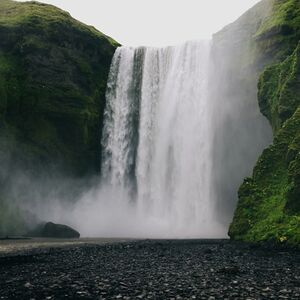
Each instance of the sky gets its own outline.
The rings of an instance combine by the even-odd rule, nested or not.
[[[131,46],[164,46],[178,44],[188,40],[201,39],[209,39],[213,33],[218,31],[228,24],[234,21],[246,11],[260,0],[44,0],[43,2],[55,5],[67,11],[75,18],[89,25],[93,26],[105,34],[113,38],[121,44]]]

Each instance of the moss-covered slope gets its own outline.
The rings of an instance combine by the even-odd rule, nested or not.
[[[8,157],[9,152],[10,161],[9,168],[17,167],[34,168],[40,165],[44,169],[54,165],[59,167],[69,174],[74,175],[84,175],[98,171],[100,167],[100,131],[102,124],[102,116],[105,100],[104,96],[107,77],[112,57],[117,45],[115,41],[94,29],[75,20],[67,13],[53,6],[34,2],[20,3],[8,0],[0,0],[0,132],[1,136],[0,151],[0,160]]]
[[[266,68],[260,76],[258,87],[258,98],[261,111],[268,119],[272,127],[274,135],[273,144],[265,150],[259,159],[255,167],[251,178],[246,178],[239,191],[239,202],[229,232],[230,238],[254,242],[261,241],[270,241],[287,242],[291,244],[300,244],[300,106],[300,46],[299,42],[300,26],[300,4],[298,0],[288,0],[282,1],[276,0],[274,4],[272,14],[261,26],[256,35],[258,42],[264,55],[272,53],[274,61],[281,61]]]
[[[259,46],[259,52],[271,62],[275,60],[281,60],[292,53],[296,46],[300,38],[300,4],[299,0],[271,0],[272,10],[268,18],[263,22],[254,36]]]

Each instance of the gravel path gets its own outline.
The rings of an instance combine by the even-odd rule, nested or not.
[[[87,245],[64,249],[49,249],[49,253],[20,255],[0,258],[0,299],[177,299],[300,299],[300,253],[296,250],[272,250],[249,245],[219,240],[210,241],[200,240],[190,240],[188,241],[141,241],[102,245]]]

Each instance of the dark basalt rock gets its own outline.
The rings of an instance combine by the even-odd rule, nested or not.
[[[74,229],[66,225],[60,224],[56,224],[51,222],[47,222],[43,227],[41,231],[41,237],[54,238],[78,238],[80,237],[80,233]]]
[[[80,237],[80,233],[74,229],[66,225],[60,224],[56,224],[52,222],[49,222],[45,223],[41,223],[36,226],[33,230],[29,231],[26,235],[27,237],[44,238],[78,238]]]

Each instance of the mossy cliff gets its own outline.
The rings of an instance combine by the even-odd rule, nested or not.
[[[300,105],[300,4],[298,0],[277,0],[272,2],[272,10],[270,16],[265,19],[254,36],[259,57],[264,57],[267,66],[260,75],[258,86],[258,98],[260,110],[268,119],[272,127],[274,137],[273,144],[264,150],[255,167],[251,178],[246,178],[239,190],[239,200],[229,232],[230,237],[234,239],[254,242],[265,241],[294,244],[300,244]]]
[[[233,212],[237,202],[237,191],[242,182],[243,178],[250,175],[259,155],[272,141],[272,133],[268,122],[259,110],[257,99],[257,83],[259,74],[267,63],[269,57],[264,55],[264,51],[259,51],[259,46],[255,36],[261,25],[270,15],[272,11],[272,0],[266,0],[259,3],[241,16],[238,20],[224,28],[213,36],[212,56],[215,66],[211,84],[215,99],[211,102],[215,104],[213,120],[216,129],[214,137],[213,162],[214,197],[217,201],[216,209],[218,214],[218,220],[222,221],[225,226],[229,226],[233,216]]]
[[[53,6],[34,2],[19,3],[9,0],[0,0],[0,133],[1,137],[0,150],[0,159],[6,162],[10,170],[20,167],[27,169],[58,167],[71,176],[81,176],[99,172],[100,166],[100,140],[102,121],[102,115],[105,102],[105,88],[110,65],[117,43],[92,27],[87,26],[75,20],[67,13]]]
[[[113,53],[118,45],[115,41],[94,29],[75,20],[67,13],[53,6],[35,2],[20,3],[9,0],[0,0],[0,234],[23,234],[28,222],[36,216],[30,216],[22,207],[26,201],[49,202],[49,194],[60,188],[54,178],[62,178],[61,185],[68,178],[83,178],[100,172],[100,145],[106,84]],[[72,196],[77,187],[72,187],[68,191]],[[37,193],[38,188],[46,191]]]

